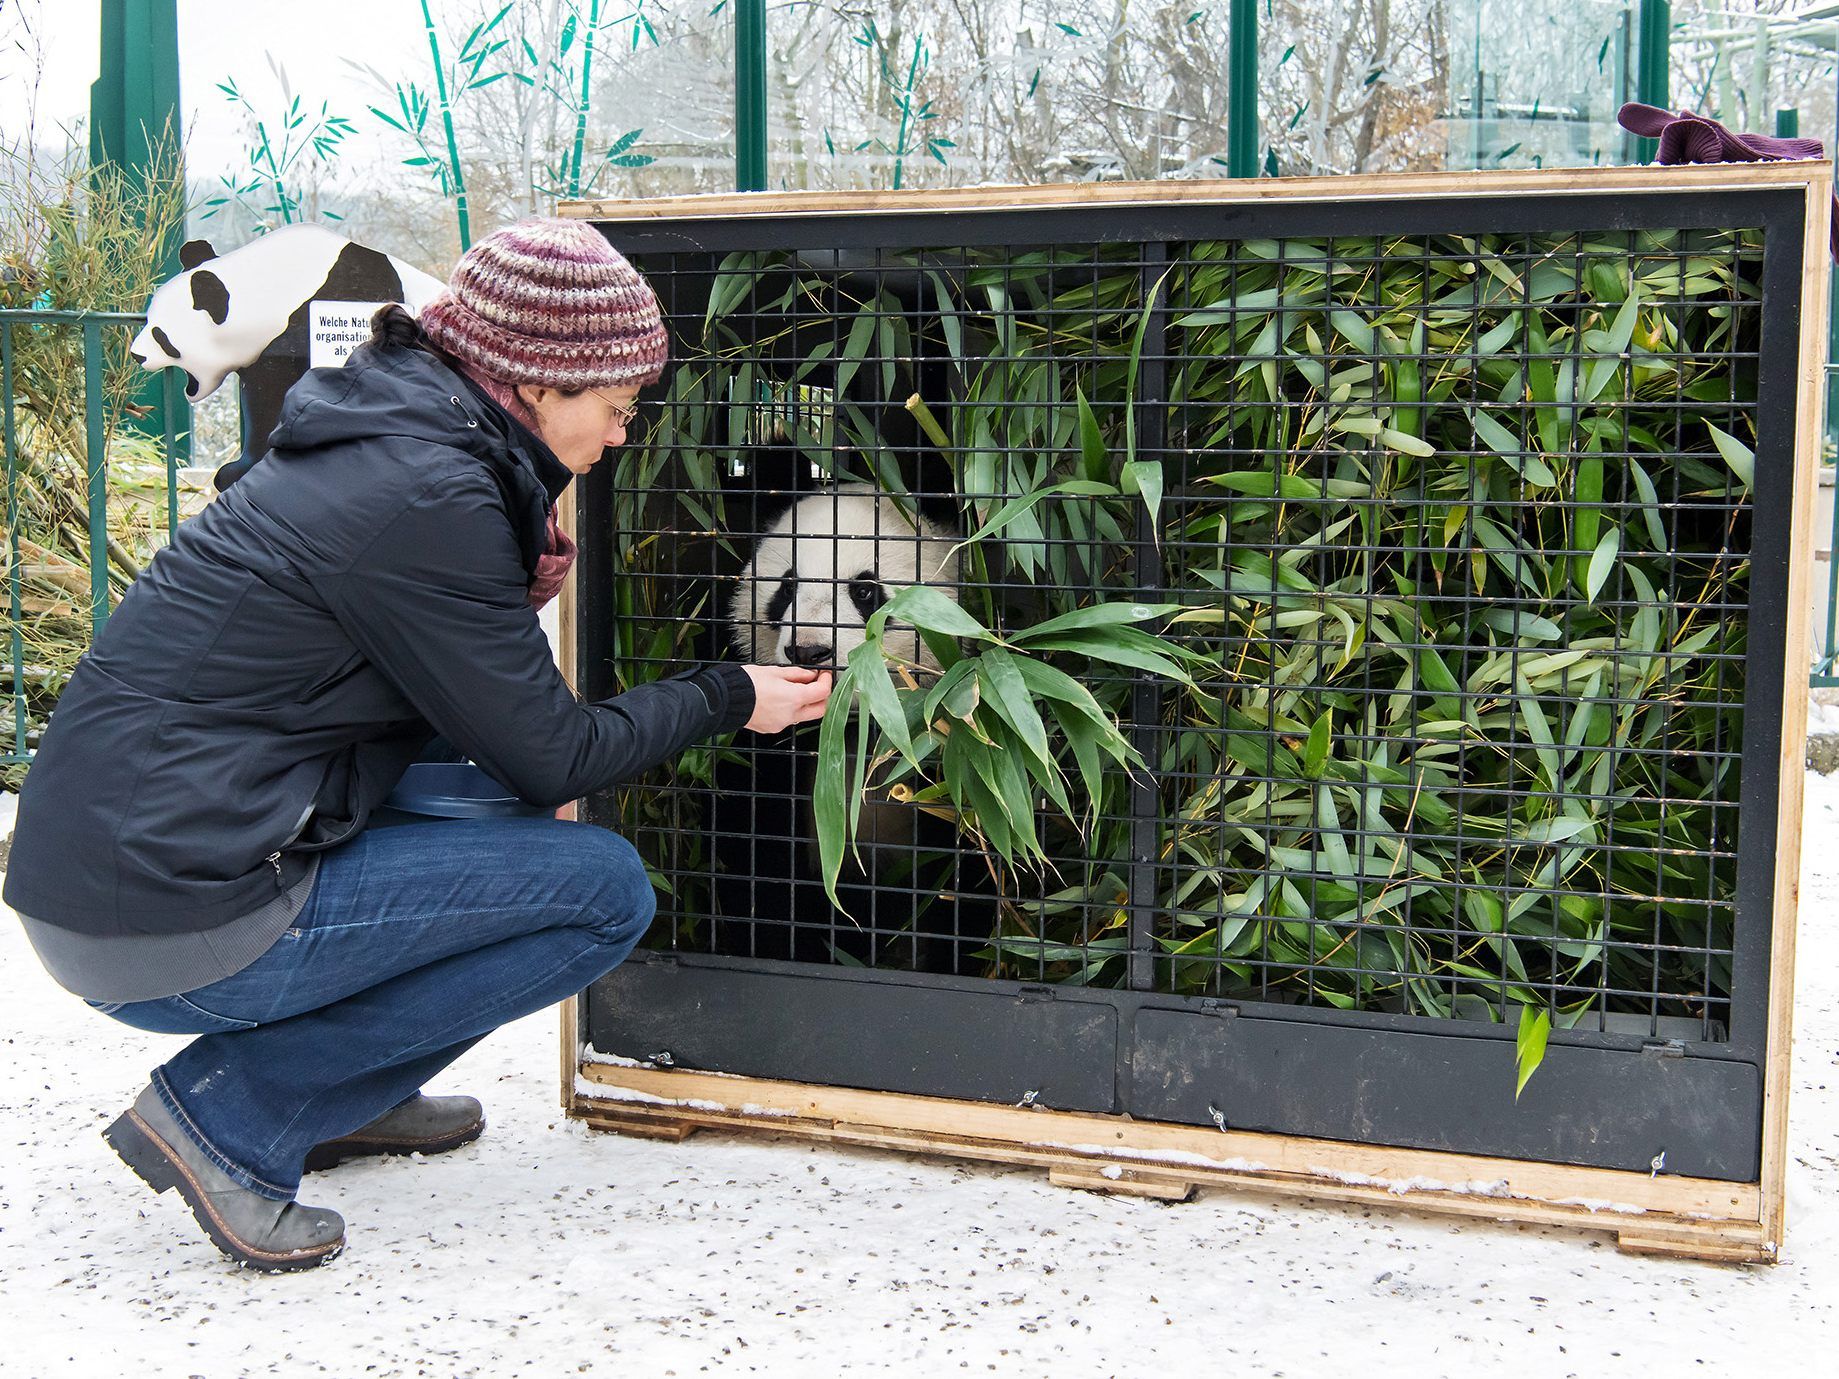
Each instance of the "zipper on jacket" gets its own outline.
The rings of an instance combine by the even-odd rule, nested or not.
[[[277,850],[269,855],[266,859],[273,868],[275,873],[277,886],[279,888],[285,884],[280,863],[281,852]]]

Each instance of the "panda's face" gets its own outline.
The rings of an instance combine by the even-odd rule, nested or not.
[[[147,323],[130,344],[130,353],[148,371],[175,366],[185,371],[187,399],[196,401],[212,394],[230,371],[251,361],[269,341],[242,340],[244,332],[232,320],[230,292],[214,266],[218,261],[208,242],[191,240],[181,248],[180,258],[185,270],[154,291],[147,308]]]
[[[240,366],[241,354],[233,330],[226,329],[229,313],[228,293],[221,280],[209,267],[185,271],[159,288],[149,301],[147,325],[135,336],[129,350],[143,367],[152,371],[169,366],[182,368],[186,376],[186,396],[195,401],[214,393],[230,370]]]
[[[801,500],[770,527],[743,574],[730,609],[736,648],[752,663],[840,668],[866,637],[865,623],[896,592],[915,583],[931,583],[953,597],[959,571],[950,536],[922,518],[917,529],[893,501],[863,486],[853,485]],[[915,630],[906,624],[889,623],[883,637],[884,648],[896,659],[938,670],[937,661]]]

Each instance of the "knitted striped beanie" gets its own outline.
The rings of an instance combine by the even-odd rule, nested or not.
[[[656,295],[635,269],[592,227],[576,220],[529,218],[478,241],[460,258],[445,290],[419,312],[418,323],[430,343],[491,380],[547,386],[566,392],[654,383],[661,375],[668,356],[668,341]]]

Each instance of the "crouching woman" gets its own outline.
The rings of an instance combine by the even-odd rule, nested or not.
[[[594,704],[579,702],[554,667],[535,609],[558,589],[574,551],[554,520],[565,487],[625,440],[641,387],[661,377],[667,341],[655,295],[631,266],[586,225],[531,220],[480,241],[417,322],[391,309],[343,369],[315,369],[290,391],[267,458],[179,531],[128,592],[66,688],[23,789],[4,894],[52,976],[95,1008],[139,1030],[194,1035],[105,1133],[114,1150],[155,1190],[178,1189],[209,1238],[238,1263],[270,1271],[314,1266],[343,1248],[343,1219],[295,1200],[303,1170],[361,1154],[446,1151],[478,1136],[484,1118],[474,1098],[422,1096],[420,1087],[494,1028],[578,992],[624,959],[647,929],[656,899],[632,845],[601,828],[547,818],[460,820],[366,830],[370,816],[437,733],[530,803],[558,805],[630,778],[712,735],[743,727],[770,733],[822,715],[830,678],[796,669],[709,665]]]

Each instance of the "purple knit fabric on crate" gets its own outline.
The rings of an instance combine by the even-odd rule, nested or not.
[[[1620,107],[1617,118],[1622,127],[1639,136],[1658,140],[1656,162],[1665,165],[1704,163],[1816,159],[1824,157],[1823,145],[1818,139],[1778,137],[1732,132],[1716,121],[1690,112],[1673,112],[1633,101]],[[1836,198],[1830,245],[1834,257],[1839,260],[1839,194]]]

